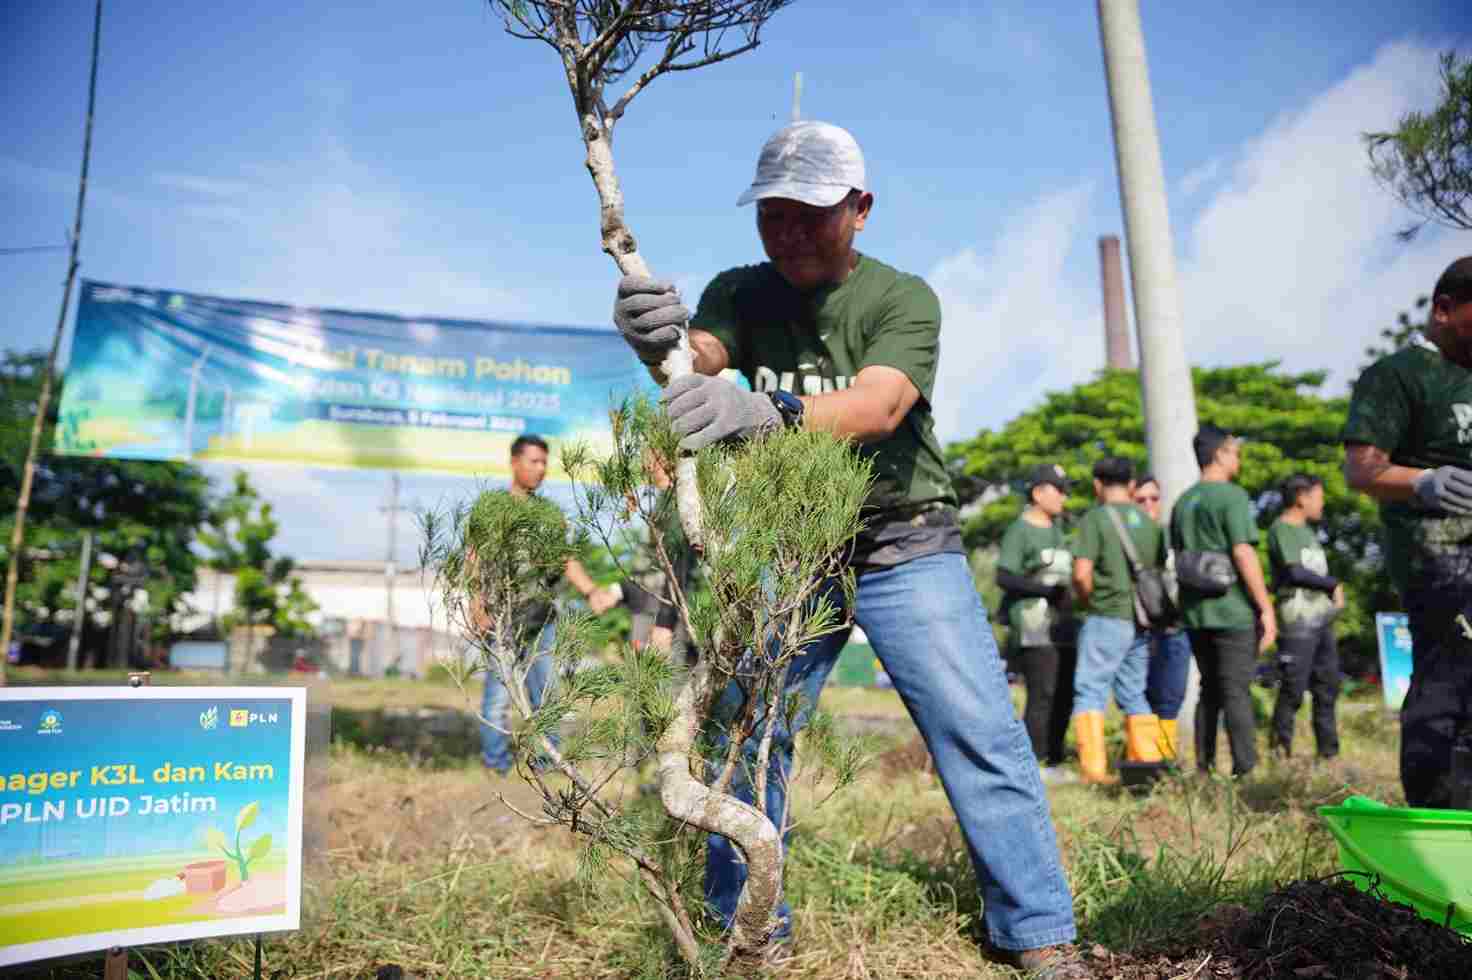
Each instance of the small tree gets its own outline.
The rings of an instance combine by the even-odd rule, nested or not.
[[[251,629],[247,647],[247,664],[254,656],[254,626],[269,625],[281,634],[309,637],[315,632],[306,617],[318,607],[302,588],[299,578],[291,574],[294,566],[292,558],[273,555],[270,545],[279,528],[270,503],[262,501],[243,470],[236,472],[232,491],[215,502],[199,538],[211,554],[207,564],[218,573],[235,574],[235,611],[226,618],[227,627],[242,624]]]
[[[614,414],[614,453],[601,461],[576,448],[564,452],[563,465],[574,478],[579,530],[612,546],[629,499],[650,533],[661,566],[674,582],[673,601],[700,654],[694,664],[672,663],[651,648],[623,648],[615,664],[575,670],[598,640],[595,621],[584,615],[558,616],[554,654],[562,680],[535,710],[524,688],[529,663],[518,655],[534,641],[517,610],[528,602],[545,601],[564,561],[575,551],[560,515],[543,501],[492,491],[446,515],[424,515],[424,562],[451,622],[476,655],[450,669],[463,685],[481,668],[505,681],[517,721],[511,734],[517,758],[539,760],[524,771],[542,795],[543,821],[560,824],[583,836],[585,869],[605,868],[611,854],[628,858],[672,933],[679,952],[697,974],[749,966],[768,945],[782,893],[783,827],[766,810],[766,783],[778,724],[792,728],[815,707],[784,696],[787,667],[804,645],[845,625],[832,589],[852,591],[852,576],[844,571],[845,549],[860,527],[859,510],[869,486],[869,463],[829,434],[780,431],[739,448],[709,447],[696,458],[709,599],[700,602],[681,590],[659,528],[669,500],[651,489],[645,447],[668,459],[677,451],[677,438],[653,406],[641,402]],[[698,913],[704,834],[718,833],[733,841],[745,857],[749,874],[730,932],[718,937]],[[862,763],[858,746],[836,739],[828,719],[813,715],[805,728],[804,759],[814,759],[819,782],[835,791],[852,780]],[[622,797],[616,778],[648,761],[657,769],[663,815]],[[745,696],[734,715],[717,707],[733,683]],[[744,803],[731,789],[738,775],[750,780],[755,804]],[[559,749],[548,736],[571,721],[574,726]],[[550,771],[568,777],[568,789],[548,781]],[[759,745],[754,759],[742,752]]]
[[[1398,233],[1402,239],[1410,240],[1428,221],[1463,230],[1472,230],[1472,58],[1462,61],[1454,51],[1441,55],[1440,70],[1443,91],[1440,104],[1429,113],[1411,112],[1403,117],[1394,131],[1363,134],[1373,176],[1421,220]]]
[[[732,58],[758,47],[760,31],[770,17],[792,0],[488,0],[502,14],[507,32],[518,38],[541,41],[557,51],[585,150],[585,164],[599,196],[602,247],[622,273],[647,276],[651,273],[625,218],[623,194],[614,166],[613,131],[635,97],[662,74],[690,71]],[[680,517],[690,541],[699,547],[702,540],[692,461],[681,457],[677,465],[676,490]],[[678,347],[670,352],[659,369],[666,381],[691,372],[693,360],[683,329]],[[616,85],[643,63],[643,67],[610,106],[605,94],[607,86]],[[731,34],[741,40],[733,48],[722,47]]]

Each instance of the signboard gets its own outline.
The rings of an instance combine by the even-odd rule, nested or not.
[[[1406,614],[1377,612],[1375,617],[1381,670],[1382,690],[1386,706],[1393,710],[1400,710],[1409,688],[1412,670],[1412,642]]]
[[[300,912],[302,805],[306,702],[303,688],[14,688],[0,691],[0,966],[120,946],[299,928]]]
[[[420,318],[286,306],[84,281],[54,441],[57,453],[135,459],[294,463],[318,466],[413,469],[488,476],[508,474],[510,444],[517,435],[534,432],[553,442],[580,440],[598,452],[612,445],[608,411],[637,388],[651,386],[648,375],[615,330]]]

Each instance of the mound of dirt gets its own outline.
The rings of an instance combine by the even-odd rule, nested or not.
[[[1199,931],[1182,949],[1116,954],[1096,945],[1087,954],[1099,976],[1116,980],[1226,980],[1465,980],[1472,975],[1472,943],[1456,932],[1420,917],[1409,906],[1388,902],[1381,894],[1362,891],[1341,875],[1329,879],[1293,882],[1271,894],[1256,914],[1235,906],[1224,906],[1202,921]]]
[[[1464,980],[1472,975],[1472,943],[1458,933],[1419,916],[1411,907],[1387,901],[1380,894],[1362,891],[1342,876],[1329,879],[1291,883],[1269,896],[1262,909],[1228,938],[1246,980],[1381,980]]]

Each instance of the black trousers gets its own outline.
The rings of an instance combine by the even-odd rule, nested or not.
[[[1472,728],[1472,639],[1464,637],[1448,612],[1418,614],[1414,609],[1408,614],[1412,641],[1412,679],[1402,709],[1401,777],[1408,805],[1416,807],[1463,808],[1466,789],[1457,787],[1452,771],[1452,749],[1460,730]]]
[[[1026,702],[1023,718],[1034,752],[1038,759],[1050,765],[1062,764],[1064,757],[1064,743],[1072,712],[1077,654],[1075,646],[1046,646],[1022,647],[1016,661],[1026,685]]]
[[[1219,715],[1225,715],[1234,775],[1241,776],[1251,772],[1257,761],[1253,704],[1250,691],[1257,660],[1257,630],[1207,630],[1189,630],[1191,646],[1201,677],[1201,691],[1195,715],[1195,748],[1198,769],[1207,773],[1215,768],[1215,763]]]
[[[1315,630],[1279,635],[1278,647],[1279,689],[1272,720],[1273,745],[1291,756],[1295,717],[1306,690],[1312,692],[1312,724],[1319,758],[1332,758],[1339,752],[1335,707],[1341,684],[1337,645],[1332,623]]]

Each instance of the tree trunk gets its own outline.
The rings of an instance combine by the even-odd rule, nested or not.
[[[650,276],[649,268],[638,251],[636,240],[625,222],[622,190],[615,171],[611,142],[611,128],[606,127],[598,111],[583,111],[581,115],[581,130],[586,149],[586,165],[599,196],[601,241],[604,251],[611,256],[624,275]],[[677,507],[683,529],[692,546],[698,549],[705,545],[694,457],[684,456],[677,461],[675,477]],[[659,368],[667,382],[693,372],[693,357],[686,327],[681,326],[679,346],[669,352]]]

